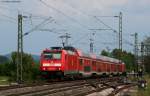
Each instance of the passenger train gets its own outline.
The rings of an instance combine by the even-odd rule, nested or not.
[[[55,76],[62,77],[80,78],[87,77],[91,77],[106,76],[113,75],[111,76],[118,75],[122,75],[124,74],[126,70],[125,68],[125,64],[121,61],[120,60],[104,56],[97,56],[93,54],[86,54],[84,53],[80,50],[71,46],[66,46],[64,47],[53,47],[43,50],[41,54],[40,65],[40,70],[48,77],[57,77]]]

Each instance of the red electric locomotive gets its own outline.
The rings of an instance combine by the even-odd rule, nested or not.
[[[104,56],[98,56],[91,54],[85,54],[79,50],[73,47],[67,46],[63,48],[61,47],[51,47],[50,49],[46,49],[42,52],[41,57],[41,61],[40,59],[41,64],[40,67],[41,71],[47,74],[47,76],[52,77],[58,76],[61,77],[73,77],[77,78],[84,77],[98,76],[103,75],[116,75],[125,73],[125,64],[116,59]]]

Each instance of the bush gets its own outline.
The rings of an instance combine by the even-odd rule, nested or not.
[[[31,55],[29,54],[25,54],[24,52],[23,57],[23,68],[22,72],[23,72],[22,78],[23,76],[23,81],[32,81],[37,80],[39,75],[40,75],[39,64],[39,63],[34,64],[34,61]],[[16,81],[17,73],[17,66],[16,68],[17,62],[16,64],[17,57],[17,53],[15,52],[13,52],[11,56],[11,61],[7,63],[1,64],[0,65],[0,75],[2,76],[6,76],[10,77],[10,81]]]

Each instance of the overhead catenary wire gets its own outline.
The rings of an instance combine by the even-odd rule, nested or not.
[[[89,27],[81,23],[75,19],[68,15],[58,9],[54,7],[49,4],[45,3],[43,0],[39,0],[39,2],[41,2],[43,4],[47,7],[54,10],[59,13],[66,17],[72,21],[75,22],[85,28],[87,28],[86,32],[87,30],[90,31],[88,30],[89,28]]]
[[[21,3],[21,1],[19,0],[1,0],[0,2],[7,3]]]
[[[93,16],[91,16],[86,13],[80,10],[78,10],[72,6],[69,6],[75,10],[78,11],[84,15],[86,14],[86,16],[89,16],[92,17],[94,20],[95,18],[93,18]],[[79,41],[81,41],[81,39],[84,39],[84,37],[87,37],[87,34],[83,36],[81,36],[81,38],[73,42],[72,44],[74,44],[74,43],[79,43]],[[110,30],[114,30],[113,29],[109,27]],[[107,28],[106,30],[108,30]],[[105,26],[106,26],[106,23]],[[65,1],[64,1],[65,2]],[[65,4],[66,4],[66,3]],[[68,4],[67,4],[68,5]],[[97,20],[97,19],[96,20]],[[108,27],[108,26],[107,27]]]
[[[57,31],[62,31],[64,29],[57,30],[56,31],[54,27],[53,29],[39,29],[39,31],[42,31],[54,33],[59,35],[63,33],[59,32]]]
[[[80,43],[78,42],[86,38],[88,34],[89,34],[91,33],[86,33],[86,34],[82,36],[79,38],[77,38],[79,39],[73,42],[71,43],[74,44]]]
[[[42,26],[43,26],[43,24],[50,20],[52,17],[50,17],[44,20],[44,21],[37,25],[33,28],[27,32],[23,34],[23,36],[28,35],[28,34],[33,32],[34,31],[38,29]]]
[[[32,13],[24,11],[21,10],[21,11],[17,9],[13,8],[10,8],[5,6],[5,7],[0,5],[0,9],[7,10],[13,12],[21,13],[19,12],[24,13],[30,15],[26,17],[30,18],[29,19],[31,25],[33,28],[33,20],[31,19],[45,19],[49,17],[47,16],[35,15]],[[14,21],[6,20],[12,23],[16,23],[17,21],[17,19],[13,17],[6,15],[5,15],[1,13],[0,12],[0,16],[2,16],[9,19],[13,20]],[[27,22],[27,19],[26,20]],[[47,22],[47,24],[48,24],[48,23]]]
[[[50,16],[46,16],[36,15],[32,13],[25,11],[13,8],[5,7],[7,6],[1,6],[0,4],[0,9],[7,10],[8,11],[20,13],[21,12],[23,14],[28,14],[30,18],[31,15],[32,17],[32,19],[45,19],[49,17]]]
[[[2,16],[14,22],[16,22],[18,20],[15,18],[2,13],[1,11],[0,16]]]
[[[99,21],[108,28],[110,29],[100,29],[103,30],[113,30],[116,34],[117,31],[105,23],[101,20],[100,19],[98,20],[97,16],[93,16],[86,13],[82,11],[77,9],[78,8],[74,8],[73,6],[69,6],[72,8],[78,11],[84,15],[86,14],[86,15],[95,19],[98,21]],[[67,4],[69,5],[68,2]],[[64,2],[65,2],[65,1],[64,0]],[[110,16],[109,15],[109,17],[110,17]],[[97,23],[98,23],[98,22],[97,21]]]
[[[11,23],[16,24],[16,22],[9,19],[4,18],[6,19],[4,19],[0,18],[1,23],[2,21],[6,22],[10,22]]]
[[[14,21],[18,20],[17,19],[7,15],[0,13],[0,17],[1,16],[5,17]]]
[[[46,23],[45,23],[41,26],[46,25]],[[41,1],[43,0],[39,0]],[[34,17],[33,15],[32,17]],[[63,13],[63,12],[62,11],[62,13]],[[70,16],[69,15],[69,17],[70,17]],[[37,18],[38,18],[38,17],[37,16]],[[74,19],[74,18],[73,17],[73,19]],[[80,23],[80,22],[79,21],[79,23]],[[104,23],[104,22],[103,21],[103,23]],[[107,24],[106,23],[106,25],[107,25]],[[86,36],[86,35],[85,34],[85,36]]]
[[[113,30],[116,34],[117,31],[108,25],[103,22],[104,21],[98,20],[99,21],[111,30]],[[83,11],[82,13],[84,14]],[[81,39],[77,40],[78,41]],[[39,0],[41,1],[43,0]],[[97,17],[96,19],[98,19]]]
[[[47,16],[43,16],[33,15],[32,13],[26,12],[21,10],[21,13],[26,13],[30,16],[25,16],[27,17],[26,20],[29,19],[30,21],[31,26],[33,27],[35,27],[33,28],[27,32],[23,34],[24,36],[27,35],[32,32],[36,30],[37,30],[40,31],[41,31],[41,29],[40,29],[41,27],[46,25],[52,22],[55,22],[53,23],[58,24],[54,19],[54,18],[50,20],[46,19],[49,18]],[[33,26],[33,22],[32,19],[44,19],[44,23],[43,21],[42,23],[35,26],[36,27]],[[2,6],[0,6],[0,9],[5,9],[5,10],[19,12],[20,14],[20,10],[15,9]],[[16,21],[12,16],[12,18],[11,17],[7,16],[4,17],[9,17],[11,19],[14,19],[16,22],[17,20],[16,18]],[[38,30],[38,26],[39,28],[40,30],[39,30]],[[53,33],[55,33],[54,31]],[[60,25],[60,24],[59,23],[59,25]]]
[[[16,21],[13,20],[8,18],[1,18],[0,17],[1,21],[9,22],[15,24],[16,24]]]
[[[108,25],[98,18],[96,17],[98,16],[94,16],[95,18],[107,27],[111,29],[112,31],[113,29],[116,34],[118,32],[110,26]],[[124,41],[123,42],[131,46],[133,46],[133,44],[127,40],[128,39],[123,38]],[[111,16],[102,16],[105,17],[113,17]]]
[[[7,21],[13,23],[17,24],[15,23],[17,23],[17,19],[15,18],[2,13],[1,11],[0,16],[1,16],[7,19],[2,19],[1,17],[2,20]]]
[[[93,16],[95,19],[104,25],[108,28],[114,31],[114,33],[117,33],[117,31],[108,25],[98,18],[96,17],[98,16]]]
[[[86,28],[84,27],[88,27],[84,25],[79,22],[73,18],[67,15],[63,12],[57,9],[52,6],[48,5],[48,4],[41,0],[39,0],[39,1],[49,8],[50,8],[63,15],[68,18],[72,21],[78,23],[76,24],[80,24],[82,27]],[[78,39],[78,40],[74,42],[73,43],[77,42],[79,40],[81,39]],[[86,29],[89,31],[88,29],[90,28]]]

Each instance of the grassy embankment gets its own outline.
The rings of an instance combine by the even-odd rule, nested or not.
[[[8,85],[9,83],[9,77],[4,76],[0,76],[0,85]]]
[[[147,86],[146,89],[142,89],[138,88],[137,90],[139,90],[137,92],[132,94],[132,96],[150,96],[150,75],[147,75],[143,78],[145,78],[147,82]]]

